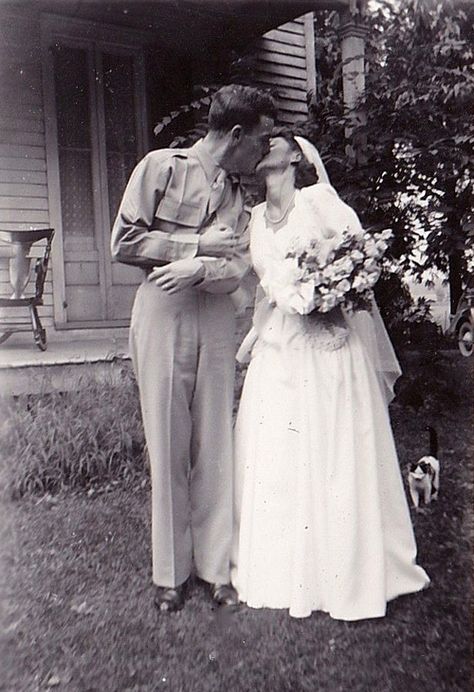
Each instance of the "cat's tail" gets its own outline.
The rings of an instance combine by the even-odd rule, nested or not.
[[[432,426],[428,426],[427,429],[429,433],[429,455],[437,459],[438,453],[438,438],[436,430]]]

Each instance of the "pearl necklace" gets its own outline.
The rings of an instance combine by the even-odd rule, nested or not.
[[[275,225],[282,222],[286,217],[292,204],[295,197],[295,192],[297,191],[294,191],[290,198],[288,203],[281,216],[277,219],[272,219],[269,215],[267,211],[267,206],[265,209],[264,215],[266,219],[266,220]]]

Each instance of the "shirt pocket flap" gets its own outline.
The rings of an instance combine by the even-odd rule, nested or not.
[[[173,199],[164,197],[157,210],[156,215],[157,218],[183,226],[195,227],[196,228],[200,226],[203,217],[202,206],[177,201]]]

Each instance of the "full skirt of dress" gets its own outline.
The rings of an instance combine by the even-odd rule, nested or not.
[[[400,595],[418,591],[427,586],[430,580],[424,570],[415,563],[416,545],[390,424],[387,406],[374,370],[356,333],[352,331],[344,344],[334,350],[314,347],[310,339],[300,341],[297,348],[283,347],[280,342],[257,341],[244,384],[235,430],[235,518],[232,581],[242,601],[252,607],[286,608],[293,617],[306,617],[316,610],[327,612],[335,619],[354,620],[385,616],[387,602]]]

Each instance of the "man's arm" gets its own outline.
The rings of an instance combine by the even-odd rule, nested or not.
[[[111,243],[112,257],[118,261],[143,267],[151,267],[181,259],[195,257],[198,251],[199,236],[195,233],[178,232],[170,233],[151,228],[154,222],[157,208],[165,192],[177,161],[185,174],[185,168],[188,164],[187,159],[179,159],[171,158],[167,150],[151,152],[141,160],[133,171],[124,193],[120,207],[112,230]]]
[[[232,293],[239,285],[244,276],[249,272],[250,265],[248,225],[250,217],[250,211],[248,207],[244,207],[240,215],[236,226],[235,235],[236,241],[233,253],[231,258],[199,257],[204,265],[204,275],[197,285],[198,288],[210,293]]]
[[[232,252],[236,254],[229,259],[222,259],[206,256],[177,260],[169,263],[164,266],[155,266],[148,276],[148,281],[153,281],[170,295],[190,287],[202,288],[210,293],[233,293],[237,288],[242,278],[248,272],[248,264],[243,257],[247,250],[242,240],[238,247],[234,242]],[[227,231],[217,231],[222,234]]]

